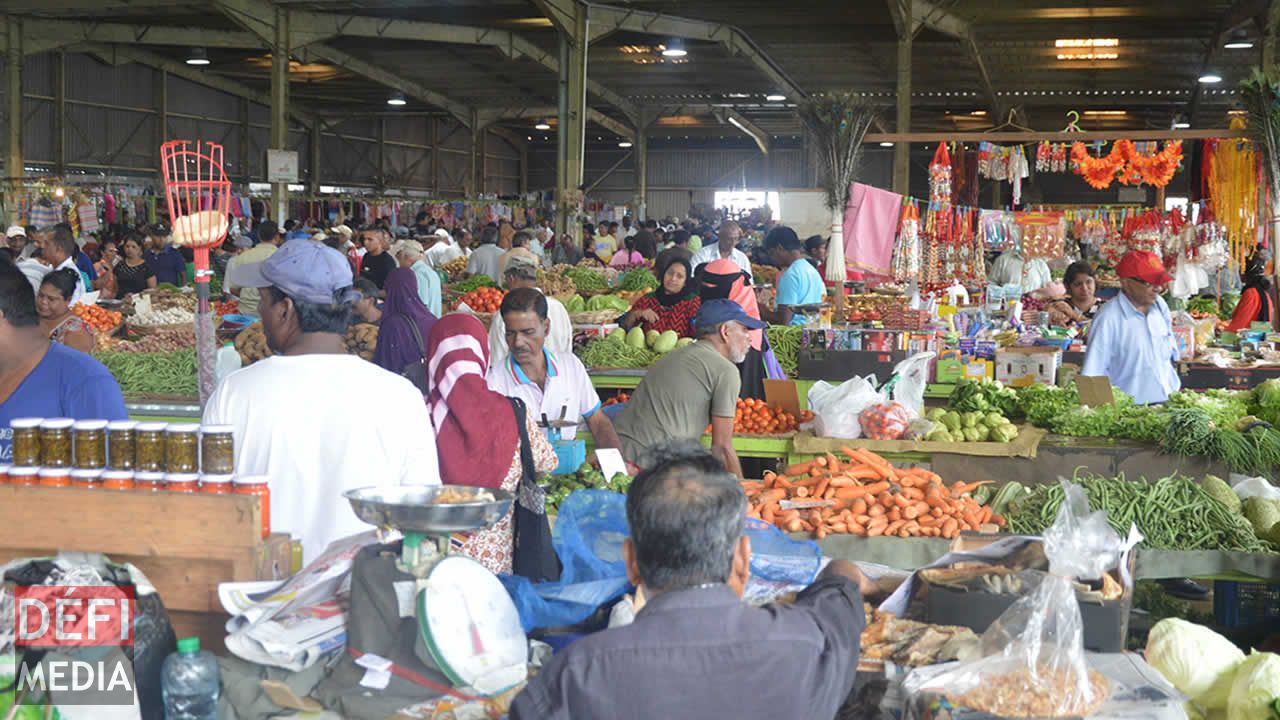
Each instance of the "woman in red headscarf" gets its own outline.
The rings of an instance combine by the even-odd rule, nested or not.
[[[525,412],[523,434],[511,399],[489,390],[486,380],[489,360],[488,337],[483,325],[473,315],[456,313],[441,318],[432,329],[428,345],[429,408],[436,436],[442,483],[504,489],[514,493],[527,471],[522,460],[522,434],[528,438],[532,459],[532,472],[549,473],[558,465],[555,451],[529,413]],[[462,552],[496,573],[511,573],[514,550],[512,510],[494,526],[460,537]]]

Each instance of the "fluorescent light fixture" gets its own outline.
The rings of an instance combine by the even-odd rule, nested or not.
[[[1205,84],[1215,84],[1222,81],[1222,77],[1215,73],[1209,72],[1202,75],[1198,78],[1198,82]]]
[[[1225,49],[1248,49],[1253,48],[1254,44],[1246,32],[1242,30],[1238,30],[1229,37],[1222,47]]]
[[[689,54],[680,41],[674,41],[663,48],[661,53],[664,57],[675,58],[680,58],[685,57]]]
[[[387,104],[392,106],[399,107],[407,105],[407,101],[402,93],[396,92],[386,100]]]
[[[204,48],[197,47],[191,49],[185,61],[186,64],[194,66],[205,66],[211,63]]]
[[[766,101],[771,102],[782,102],[787,99],[785,95],[777,93],[773,93],[766,95]]]
[[[1059,60],[1078,61],[1115,60],[1119,57],[1118,53],[1112,52],[1076,52],[1074,53],[1060,53],[1055,57]]]
[[[969,113],[970,116],[977,117],[984,117],[988,114],[986,110],[974,110]]]
[[[1055,40],[1055,48],[1094,48],[1109,47],[1113,48],[1119,46],[1119,38],[1077,38],[1075,39],[1059,39]]]
[[[618,148],[630,148],[634,145],[631,141],[623,140],[618,143]]]
[[[540,121],[534,126],[536,130],[545,131],[551,129],[551,125],[546,121]]]
[[[884,147],[886,148],[895,146],[895,143],[888,141],[883,141],[879,143],[879,147]]]
[[[1174,129],[1189,129],[1192,125],[1187,121],[1182,119],[1178,119],[1173,122],[1172,127]]]
[[[1084,117],[1126,117],[1129,113],[1125,110],[1086,110],[1082,113]]]

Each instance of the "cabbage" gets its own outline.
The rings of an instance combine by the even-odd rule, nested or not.
[[[1224,637],[1203,626],[1175,618],[1167,618],[1157,623],[1150,631],[1145,654],[1148,663],[1158,670],[1173,686],[1199,704],[1210,709],[1227,707],[1234,670],[1245,658],[1241,650]]]
[[[1280,655],[1254,652],[1237,667],[1231,688],[1227,720],[1265,720],[1273,717],[1273,704],[1280,695]]]

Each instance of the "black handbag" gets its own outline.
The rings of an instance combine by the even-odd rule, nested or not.
[[[515,501],[513,505],[513,574],[525,577],[534,583],[559,581],[562,567],[552,541],[551,529],[545,510],[545,491],[538,486],[536,469],[534,465],[531,442],[526,425],[526,408],[522,400],[510,397],[515,414],[520,436],[520,449],[523,472],[517,488]]]
[[[425,345],[419,329],[415,322],[407,315],[401,313],[397,315],[404,320],[409,326],[419,349],[419,359],[409,363],[402,370],[400,374],[414,384],[425,396],[428,392],[428,387],[426,374],[425,351]]]

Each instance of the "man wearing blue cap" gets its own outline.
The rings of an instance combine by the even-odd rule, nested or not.
[[[313,559],[332,541],[367,529],[341,497],[344,491],[368,485],[439,484],[439,475],[434,434],[424,398],[409,380],[347,353],[344,338],[356,298],[350,264],[342,254],[322,243],[291,239],[262,262],[229,267],[228,283],[261,290],[259,310],[268,345],[277,354],[226,376],[208,401],[203,418],[204,424],[233,426],[239,476],[264,475],[270,478],[272,528],[302,539],[305,559]]]
[[[670,439],[699,439],[709,422],[712,428],[712,451],[728,470],[741,477],[741,465],[732,444],[734,418],[742,380],[735,364],[743,362],[750,347],[750,330],[764,329],[764,323],[748,316],[738,304],[726,299],[703,301],[693,322],[697,342],[672,352],[650,368],[625,409],[619,415],[615,424],[625,459],[643,468],[647,449]]]

